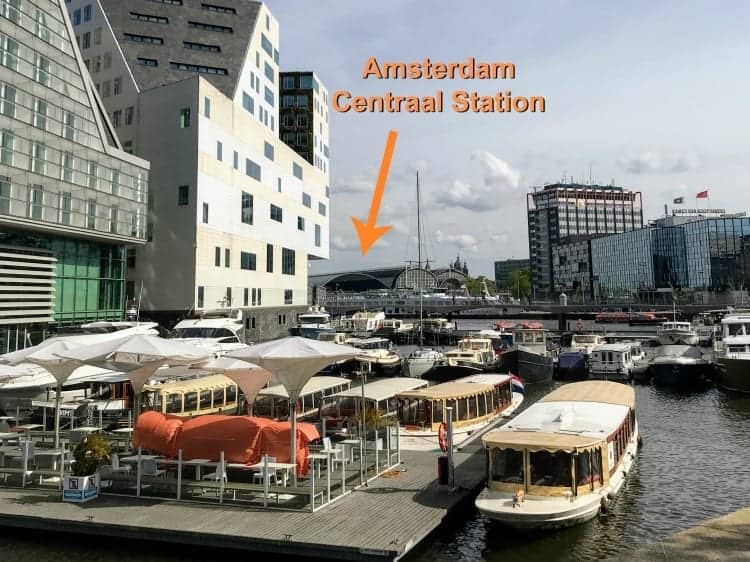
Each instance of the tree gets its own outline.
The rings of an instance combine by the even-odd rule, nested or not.
[[[516,299],[525,298],[529,298],[531,294],[531,273],[529,269],[522,269],[509,272],[506,288]]]
[[[467,288],[470,295],[475,296],[482,296],[483,282],[487,284],[487,288],[489,289],[492,283],[485,276],[481,275],[475,278],[473,277],[468,277],[464,284]]]

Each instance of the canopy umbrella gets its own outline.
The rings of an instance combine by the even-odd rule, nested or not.
[[[6,354],[0,357],[0,362],[12,365],[18,365],[24,363],[28,363],[42,367],[52,375],[56,382],[55,417],[55,448],[59,447],[60,415],[60,407],[62,387],[75,370],[83,365],[75,359],[61,356],[60,354],[69,352],[80,347],[80,344],[63,339],[50,339],[38,345]]]
[[[190,365],[206,359],[211,356],[210,352],[193,345],[178,342],[152,335],[142,335],[138,334],[110,340],[95,344],[79,347],[59,354],[83,363],[126,372],[133,388],[135,399],[135,418],[140,413],[140,396],[144,386],[157,370],[163,366]]]
[[[270,372],[253,363],[233,358],[222,356],[193,366],[192,368],[203,371],[221,374],[225,376],[237,384],[242,391],[249,405],[253,403],[259,391],[267,385],[272,376]]]
[[[269,371],[278,383],[285,387],[289,395],[289,412],[291,423],[290,462],[296,465],[296,403],[305,384],[323,368],[333,363],[353,358],[359,351],[354,347],[293,336],[251,346],[247,348],[230,351],[227,356],[250,361]],[[294,471],[294,483],[296,486],[296,471]]]

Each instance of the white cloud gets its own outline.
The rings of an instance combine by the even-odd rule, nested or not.
[[[472,159],[478,161],[482,170],[483,181],[485,185],[498,187],[513,190],[518,189],[520,180],[520,173],[505,161],[486,151],[477,150],[472,155]]]
[[[679,154],[665,154],[655,151],[644,151],[639,153],[632,153],[617,159],[617,165],[627,173],[638,174],[661,173],[681,173],[695,170],[699,168],[701,163],[699,157],[694,152],[687,152]]]
[[[473,253],[475,254],[479,252],[478,241],[473,235],[467,234],[458,234],[456,235],[443,233],[441,230],[437,230],[434,234],[435,241],[439,244],[443,244],[455,246],[461,250]]]
[[[352,251],[359,250],[360,246],[355,234],[353,236],[346,238],[339,236],[334,236],[332,239],[331,244],[334,250],[341,251]]]

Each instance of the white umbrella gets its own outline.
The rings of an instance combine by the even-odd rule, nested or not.
[[[271,378],[271,373],[255,364],[238,359],[222,356],[194,366],[192,368],[208,372],[222,374],[237,384],[243,392],[248,404],[252,404],[260,390],[266,386]]]
[[[42,367],[54,377],[57,387],[55,405],[55,448],[59,447],[60,406],[62,387],[75,370],[82,366],[78,360],[60,356],[60,354],[69,352],[80,347],[80,344],[63,339],[50,339],[38,345],[6,354],[0,357],[0,362],[15,365],[28,363]]]
[[[277,381],[285,387],[289,395],[289,412],[291,424],[290,462],[296,465],[296,403],[305,384],[323,368],[333,363],[353,358],[359,351],[354,347],[293,336],[251,346],[247,348],[230,351],[226,356],[250,361],[269,371]],[[296,486],[296,469],[294,473],[294,483]]]
[[[144,386],[157,370],[163,366],[189,365],[207,359],[211,353],[194,345],[178,342],[152,335],[132,335],[91,345],[79,347],[59,354],[64,357],[88,364],[126,372],[133,388],[135,399],[135,416],[138,417],[140,406],[140,396]]]

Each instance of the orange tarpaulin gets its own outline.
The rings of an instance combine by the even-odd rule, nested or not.
[[[203,458],[218,461],[223,450],[227,462],[252,465],[260,462],[265,454],[276,458],[277,462],[290,462],[290,446],[291,430],[289,422],[277,422],[264,418],[245,416],[206,415],[187,419],[174,418],[157,412],[147,412],[138,417],[133,437],[134,446],[152,450],[171,457],[177,456],[177,451],[182,449],[184,460]],[[297,427],[297,474],[306,474],[308,469],[308,443],[320,437],[315,425],[300,422]]]

